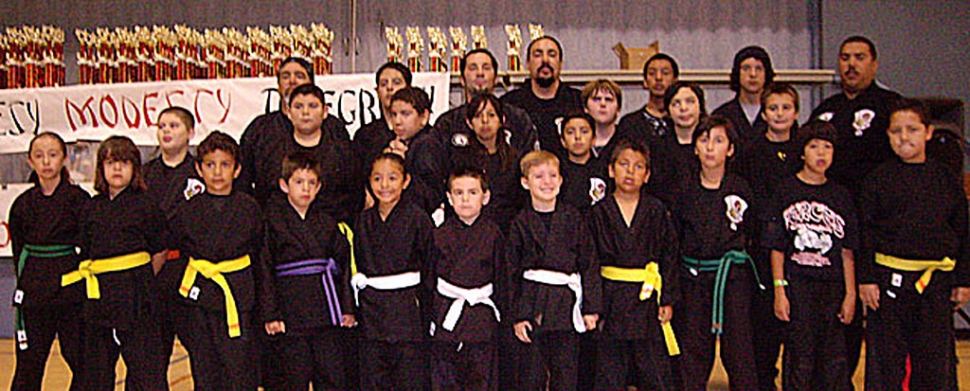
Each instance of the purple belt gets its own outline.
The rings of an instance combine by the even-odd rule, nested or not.
[[[324,295],[325,296],[329,307],[331,320],[333,325],[340,326],[342,315],[335,284],[333,278],[338,272],[338,267],[336,263],[333,259],[314,259],[288,263],[275,266],[277,277],[296,276],[301,276],[321,274],[321,279]]]

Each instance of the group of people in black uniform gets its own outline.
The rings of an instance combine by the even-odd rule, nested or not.
[[[188,352],[195,389],[409,389],[706,389],[714,363],[716,343],[732,390],[776,389],[782,344],[781,385],[786,389],[850,389],[864,338],[866,389],[958,389],[951,310],[970,301],[967,200],[962,188],[962,160],[953,166],[937,152],[955,144],[941,142],[925,105],[876,85],[878,59],[874,43],[861,35],[847,38],[839,48],[841,91],[814,109],[807,124],[798,124],[800,96],[794,86],[776,81],[769,53],[753,45],[736,54],[729,84],[737,96],[708,115],[701,86],[680,80],[677,60],[663,52],[648,59],[642,70],[648,103],[621,117],[622,89],[605,78],[575,89],[560,80],[564,48],[553,36],[532,40],[526,52],[530,78],[519,88],[496,98],[498,61],[487,49],[470,50],[459,62],[464,103],[431,119],[431,101],[402,63],[384,63],[375,75],[382,116],[351,135],[329,111],[308,61],[289,57],[277,71],[281,109],[255,118],[238,142],[218,130],[207,135],[192,155],[195,117],[182,107],[167,108],[158,115],[158,156],[145,164],[131,139],[115,135],[98,148],[94,198],[70,181],[65,142],[53,132],[39,133],[30,144],[31,187],[13,203],[9,220],[18,283],[13,302],[17,310],[15,390],[39,390],[54,336],[73,375],[72,390],[114,389],[118,356],[127,364],[126,388],[167,389],[168,362],[176,335]]]

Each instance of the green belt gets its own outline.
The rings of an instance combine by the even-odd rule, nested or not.
[[[765,289],[761,283],[755,266],[750,256],[745,252],[741,251],[731,250],[726,253],[722,258],[710,260],[699,260],[685,256],[683,256],[684,264],[687,268],[702,272],[716,272],[712,313],[712,333],[717,334],[722,334],[723,330],[723,308],[724,294],[730,269],[732,264],[742,265],[747,263],[751,264],[754,275],[760,289]]]
[[[17,265],[17,275],[18,279],[22,276],[26,261],[30,257],[46,259],[58,258],[77,254],[73,245],[39,245],[25,244],[20,254]],[[22,347],[21,350],[25,350],[27,345],[24,319],[18,304],[15,314],[18,345]]]

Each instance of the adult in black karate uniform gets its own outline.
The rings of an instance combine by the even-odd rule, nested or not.
[[[730,120],[739,134],[742,149],[750,140],[762,136],[767,129],[767,124],[760,114],[762,110],[761,96],[766,87],[773,83],[775,74],[770,58],[765,49],[759,46],[749,46],[740,50],[735,56],[730,77],[730,89],[736,92],[735,97],[714,110],[711,114],[724,116]]]

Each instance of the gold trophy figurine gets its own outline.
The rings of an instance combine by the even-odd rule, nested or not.
[[[385,27],[385,35],[387,42],[387,62],[401,62],[403,58],[403,39],[397,27]]]
[[[505,26],[506,33],[508,37],[507,51],[508,59],[508,70],[511,72],[521,71],[521,49],[522,43],[521,30],[517,24],[510,24]]]
[[[488,49],[488,43],[486,34],[484,26],[478,25],[480,26],[472,26],[471,29],[472,41],[473,39],[472,49]]]
[[[467,48],[467,37],[464,33],[461,27],[453,27],[449,27],[449,31],[452,41],[452,49],[451,53],[452,59],[452,71],[456,72],[460,71],[460,61],[465,55]]]
[[[533,41],[545,36],[544,30],[542,24],[529,24],[530,37],[530,41]]]
[[[437,27],[428,27],[427,30],[430,42],[429,53],[429,70],[433,72],[447,72],[448,68],[446,64],[447,48],[447,36]]]
[[[424,48],[424,40],[420,33],[420,27],[407,27],[406,32],[409,46],[408,55],[408,64],[409,70],[413,73],[421,71],[421,63],[422,51]]]

